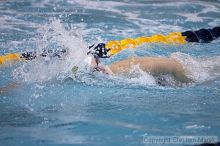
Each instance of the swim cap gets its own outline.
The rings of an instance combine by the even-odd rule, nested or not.
[[[90,54],[91,54],[95,57],[104,58],[109,58],[110,56],[110,54],[108,53],[110,50],[111,49],[107,49],[104,43],[100,43],[97,45],[93,44],[92,46],[89,46],[89,52],[88,50],[87,55]]]

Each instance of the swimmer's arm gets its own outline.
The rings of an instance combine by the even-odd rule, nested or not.
[[[161,74],[165,74],[167,73],[173,75],[174,79],[183,83],[185,83],[194,82],[189,78],[187,77],[185,71],[180,63],[175,60],[173,60],[167,59],[166,61],[162,60],[162,61],[154,65],[154,69],[151,70],[152,74],[156,74],[157,75]]]
[[[157,60],[153,60],[153,62],[148,61],[148,63],[150,63],[149,67],[145,70],[147,71],[154,75],[167,74],[172,74],[175,79],[175,80],[179,81],[183,83],[187,83],[192,82],[192,80],[186,76],[185,70],[184,70],[182,65],[178,62],[175,60],[167,58],[157,58]],[[144,63],[145,65],[147,64],[145,63]]]
[[[191,83],[194,81],[186,76],[184,71],[180,71],[176,70],[177,71],[173,72],[173,77],[174,75],[175,79],[183,83],[190,83],[191,81]]]
[[[139,66],[143,71],[151,73],[153,75],[168,74],[172,74],[176,80],[187,83],[190,82],[192,82],[192,80],[187,77],[183,68],[180,63],[174,60],[168,58],[154,57],[142,57],[144,58],[137,57],[133,57],[131,58],[114,63],[109,66],[110,70],[115,74],[126,73],[128,73],[133,66],[135,65],[139,65]]]
[[[129,73],[130,70],[137,61],[136,62],[136,58],[132,57],[133,58],[130,58],[123,60],[113,63],[110,65],[108,67],[112,74],[120,74]]]

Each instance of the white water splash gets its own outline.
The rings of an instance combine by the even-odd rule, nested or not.
[[[199,14],[201,13],[179,13],[177,14],[186,18],[185,22],[186,21],[191,22],[203,22],[204,18],[203,17],[199,17]]]
[[[77,66],[79,70],[83,70],[86,64],[82,60],[86,59],[86,50],[87,46],[85,44],[81,35],[78,30],[72,29],[72,26],[67,30],[62,23],[58,20],[53,20],[50,24],[43,26],[39,29],[39,38],[36,39],[37,52],[42,52],[44,48],[44,50],[52,50],[62,48],[67,50],[67,54],[60,59],[56,58],[44,57],[46,58],[40,57],[30,62],[25,63],[14,71],[14,78],[28,82],[32,82],[35,81],[39,82],[46,81],[50,80],[54,78],[59,79],[64,79],[69,76],[71,76],[72,71],[71,71],[73,66]]]
[[[143,70],[140,69],[139,65],[137,65],[133,66],[133,67],[129,74],[129,78],[127,78],[127,82],[131,84],[136,84],[145,86],[143,85],[149,85],[151,86],[156,85],[156,81],[154,77],[148,73],[143,71]]]
[[[201,57],[195,58],[189,55],[183,53],[177,52],[178,53],[173,53],[171,56],[171,58],[173,58],[179,61],[183,66],[186,72],[187,76],[195,81],[195,82],[200,83],[213,79],[219,76],[220,76],[220,63],[219,65],[220,60],[220,56],[208,57]]]

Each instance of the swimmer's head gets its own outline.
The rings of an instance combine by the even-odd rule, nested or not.
[[[111,50],[106,48],[104,43],[100,43],[97,45],[93,44],[92,46],[89,46],[89,52],[88,50],[87,55],[90,54],[91,54],[96,58],[109,58],[110,56],[109,51]]]
[[[109,53],[110,49],[106,49],[106,48],[104,43],[99,43],[101,44],[95,45],[95,44],[89,47],[89,51],[87,53],[88,56],[83,60],[84,63],[86,68],[89,68],[93,70],[94,71],[105,72],[105,68],[104,65],[101,64],[100,59],[101,58],[106,58],[110,57]],[[78,66],[74,66],[72,69],[72,71],[75,75],[79,70],[79,67]]]

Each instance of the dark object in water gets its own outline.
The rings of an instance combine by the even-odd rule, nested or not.
[[[220,37],[220,27],[215,27],[211,29],[202,29],[195,31],[188,31],[182,32],[182,36],[186,36],[186,41],[191,42],[195,42],[208,43]]]

